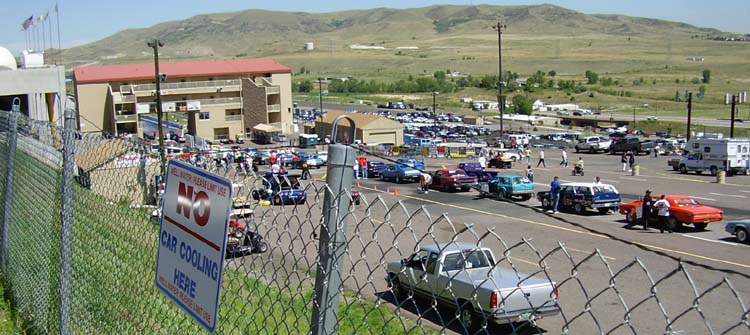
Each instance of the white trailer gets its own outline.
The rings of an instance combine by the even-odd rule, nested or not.
[[[680,172],[684,174],[693,171],[700,174],[704,171],[709,171],[711,175],[715,175],[722,170],[726,171],[728,175],[739,174],[748,174],[750,166],[750,138],[722,138],[722,136],[710,136],[691,139],[685,146],[685,154],[680,158],[679,167]]]

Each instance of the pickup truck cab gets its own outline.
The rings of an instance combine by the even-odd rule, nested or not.
[[[505,199],[509,199],[516,197],[524,201],[528,200],[534,195],[534,184],[527,177],[515,175],[498,175],[487,183],[483,183],[478,186],[481,196],[490,196]]]
[[[650,155],[654,149],[655,144],[651,141],[642,141],[635,137],[625,137],[616,142],[611,144],[609,150],[610,154],[615,154],[619,152],[624,152],[631,151],[637,155],[640,153],[644,153]]]
[[[604,138],[597,136],[588,136],[590,137],[585,137],[578,142],[575,146],[576,153],[583,151],[589,152],[590,153],[605,152],[609,150],[612,143],[608,138]]]
[[[577,214],[585,214],[587,209],[596,209],[602,214],[606,214],[611,210],[617,212],[621,203],[621,196],[614,186],[607,184],[581,183],[562,183],[559,202],[559,208],[566,209],[571,209]],[[537,193],[537,197],[545,209],[551,209],[552,205],[550,194],[547,191]]]
[[[467,243],[449,242],[423,246],[415,253],[406,259],[388,263],[386,279],[399,304],[413,293],[439,303],[443,306],[458,309],[461,323],[472,333],[481,328],[484,320],[498,324],[505,324],[525,321],[530,322],[542,317],[559,313],[556,284],[548,279],[521,273],[497,266],[495,257],[490,249]]]

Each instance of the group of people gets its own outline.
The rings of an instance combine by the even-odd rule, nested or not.
[[[632,172],[633,167],[635,164],[635,154],[631,151],[626,151],[628,152],[623,152],[621,156],[622,170],[624,173],[627,169],[628,172]]]
[[[354,179],[362,179],[367,180],[368,178],[368,162],[365,156],[360,156],[356,158],[355,163],[353,166],[353,175]]]
[[[672,228],[669,224],[669,203],[666,199],[666,195],[661,195],[658,200],[654,201],[654,198],[651,197],[651,190],[646,190],[642,200],[642,216],[643,230],[648,231],[649,229],[649,221],[655,218],[658,219],[660,233],[663,233],[666,229],[669,233],[673,233]],[[628,225],[627,227],[632,227],[637,220],[632,220],[633,224]]]

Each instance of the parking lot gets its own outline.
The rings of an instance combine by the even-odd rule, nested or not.
[[[668,157],[637,156],[640,175],[623,172],[619,155],[569,153],[571,163],[582,157],[586,163],[585,176],[571,176],[572,165],[567,168],[560,166],[560,149],[545,149],[547,167],[535,168],[535,191],[548,190],[551,179],[558,175],[562,182],[591,182],[597,176],[618,189],[624,203],[636,200],[649,188],[655,193],[688,195],[708,205],[724,209],[724,221],[710,224],[704,232],[688,227],[672,234],[660,234],[657,228],[645,232],[638,226],[627,228],[623,215],[592,212],[582,215],[566,212],[554,215],[542,212],[538,201],[502,201],[478,197],[476,191],[454,193],[435,191],[424,194],[417,191],[417,184],[385,182],[373,178],[355,181],[353,187],[363,193],[365,201],[354,210],[346,228],[349,240],[344,282],[345,288],[372,300],[382,299],[397,310],[384,279],[386,262],[410,256],[417,245],[452,240],[481,243],[503,256],[500,266],[528,273],[539,273],[541,263],[545,274],[562,286],[560,302],[565,316],[545,318],[538,323],[541,329],[554,333],[566,327],[583,334],[616,328],[623,323],[623,303],[631,308],[638,306],[628,317],[638,321],[634,327],[641,333],[661,333],[666,319],[650,294],[651,288],[658,290],[660,298],[670,300],[664,311],[671,317],[690,310],[696,296],[726,277],[732,281],[741,295],[750,294],[750,265],[747,261],[748,246],[738,242],[722,229],[726,221],[750,217],[746,199],[750,194],[750,176],[728,177],[726,184],[716,184],[716,176],[674,173],[666,164]],[[242,262],[233,265],[246,267],[248,272],[261,275],[272,259],[290,269],[312,269],[315,265],[322,190],[326,169],[312,170],[315,181],[308,186],[308,204],[293,210],[310,212],[302,218],[289,220],[286,209],[262,208],[256,212],[261,229],[268,229],[266,236],[272,245],[270,254],[263,256],[264,262]],[[429,303],[402,304],[400,311],[416,319],[424,318],[428,326],[442,329],[453,313],[430,313]],[[685,317],[671,325],[674,331],[684,334],[704,334],[706,329],[700,317]],[[730,307],[728,313],[706,311],[714,326],[729,327],[740,317],[739,308]],[[704,305],[719,306],[732,297],[730,292],[716,290],[701,298]],[[427,171],[455,166],[460,160],[425,158]],[[291,272],[287,280],[302,286],[311,286],[315,279]],[[523,175],[527,164],[517,163],[511,168],[500,172]],[[534,148],[531,167],[536,166],[539,148]],[[508,328],[492,327],[495,333],[508,333]],[[455,322],[446,330],[461,332]],[[390,160],[368,154],[370,160]],[[741,328],[726,333],[743,333]]]

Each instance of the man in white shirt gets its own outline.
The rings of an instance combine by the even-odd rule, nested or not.
[[[480,165],[483,169],[486,168],[486,163],[487,161],[484,155],[480,155],[480,158],[479,156],[478,161]]]
[[[539,154],[539,159],[538,163],[536,167],[539,167],[539,165],[545,166],[543,167],[546,168],[545,159],[545,157],[544,150],[542,149]]]
[[[271,170],[273,174],[279,174],[280,172],[280,165],[278,163],[274,163],[271,167]]]
[[[596,185],[602,185],[602,183],[599,176],[597,176],[594,181],[593,184]]]
[[[671,226],[669,224],[669,208],[670,206],[668,201],[666,200],[665,195],[661,195],[660,199],[653,204],[653,207],[658,210],[658,215],[660,223],[659,228],[661,233],[663,234],[665,227],[669,233],[673,233]]]

